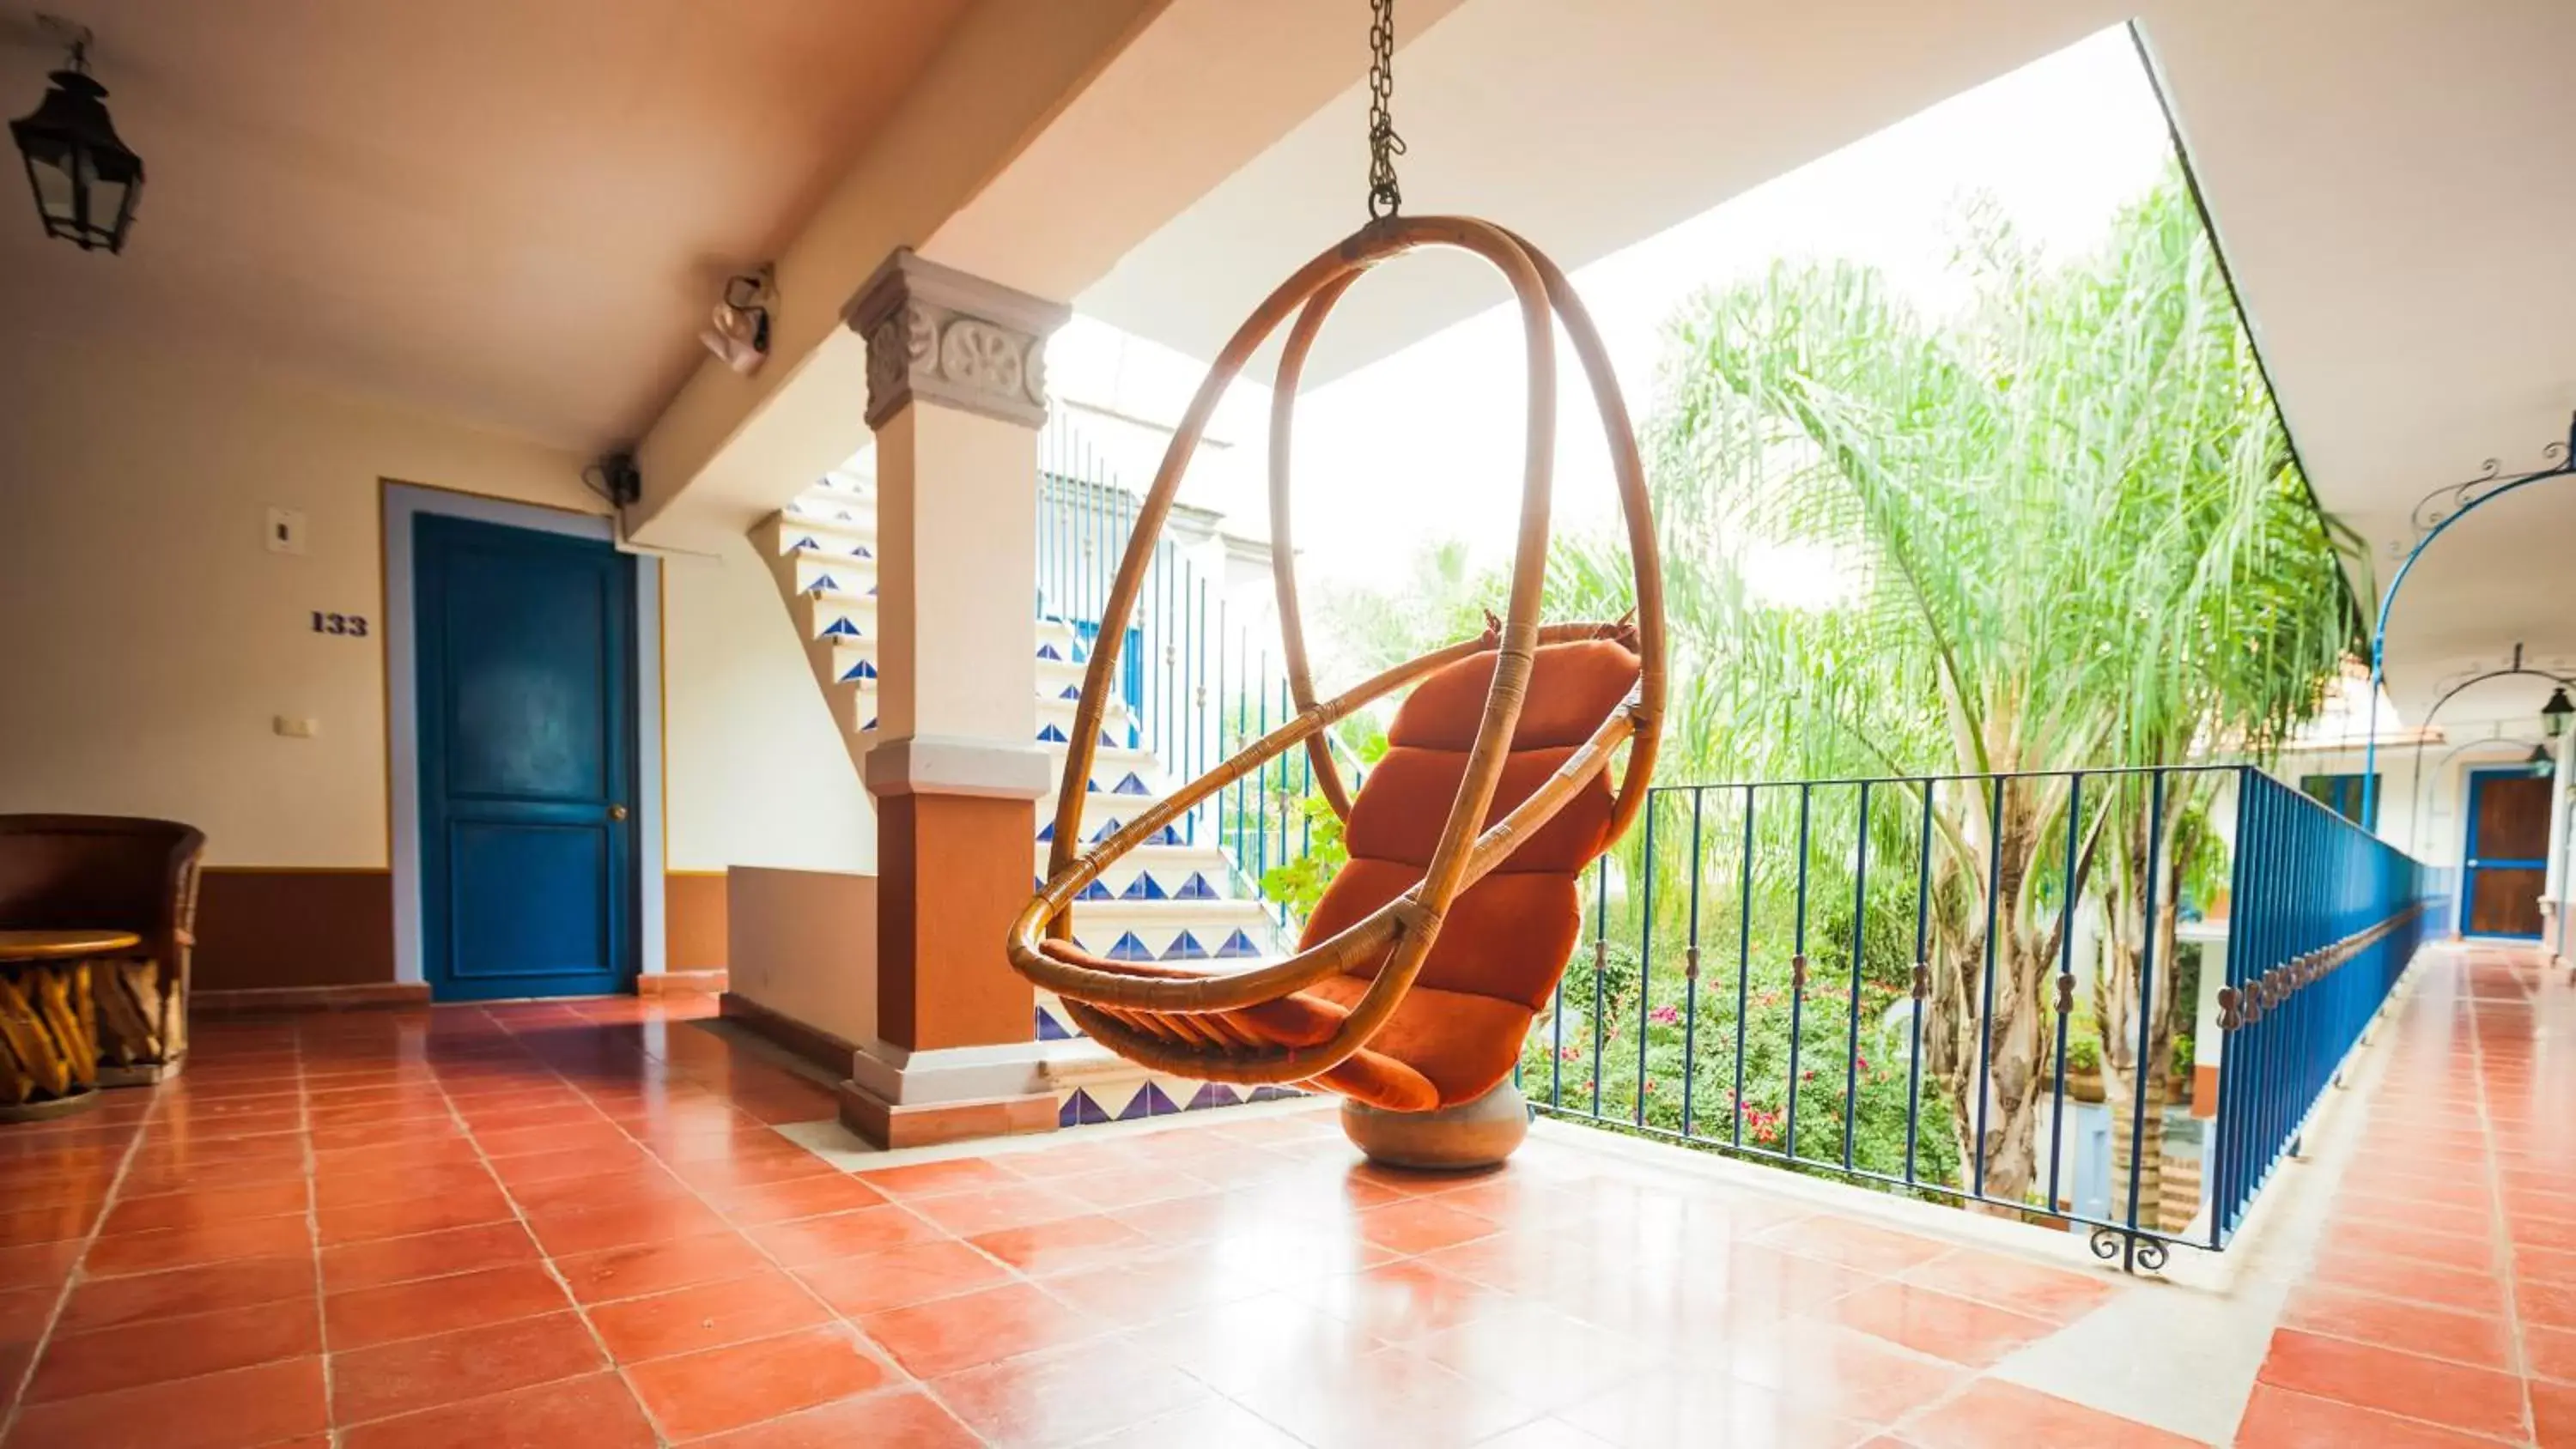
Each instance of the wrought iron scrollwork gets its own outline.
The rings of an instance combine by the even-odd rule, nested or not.
[[[2416,504],[2409,519],[2417,533],[2428,533],[2502,488],[2571,470],[2570,443],[2563,440],[2550,443],[2541,450],[2542,467],[2508,475],[2501,459],[2492,457],[2483,461],[2480,473],[2470,478],[2432,491]]]
[[[2094,1228],[2089,1240],[2090,1249],[2097,1258],[2106,1262],[2120,1260],[2125,1272],[2160,1272],[2168,1262],[2169,1250],[2161,1239],[2109,1225]]]

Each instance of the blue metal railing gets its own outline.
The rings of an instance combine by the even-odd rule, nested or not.
[[[2424,919],[2424,873],[2408,858],[2249,766],[2193,767],[1656,786],[1634,833],[1586,881],[1590,936],[1525,1045],[1518,1078],[1537,1110],[1942,1201],[1981,1204],[2089,1234],[2098,1255],[2153,1269],[2174,1243],[2218,1250],[2413,951]],[[2216,1001],[2220,1040],[2196,1045],[2222,1066],[2216,1101],[2177,1111],[2194,1078],[2182,1044]],[[2202,1190],[2181,1191],[2196,1157]]]
[[[2220,1069],[2221,1114],[2214,1186],[2213,1247],[2234,1232],[2278,1163],[2294,1150],[2311,1111],[2380,1009],[2439,912],[2438,884],[2419,862],[2315,800],[2267,776],[2249,772],[2240,793],[2234,893],[2237,904],[2220,1019],[2227,1043]]]

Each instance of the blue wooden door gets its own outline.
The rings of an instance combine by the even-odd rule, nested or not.
[[[2471,770],[2468,775],[2467,832],[2460,909],[2463,935],[2538,940],[2544,927],[2539,902],[2545,889],[2553,782],[2550,772],[2517,767]]]
[[[622,991],[634,975],[634,581],[632,561],[607,543],[425,514],[415,525],[424,973],[437,1000],[465,1000]]]

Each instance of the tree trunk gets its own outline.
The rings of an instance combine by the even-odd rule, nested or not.
[[[1949,1025],[1943,1082],[1948,1092],[1962,1167],[1960,1187],[1977,1187],[1981,1162],[1983,1195],[2007,1204],[2024,1203],[2041,1180],[2036,1138],[2049,970],[2049,953],[2023,931],[2031,852],[2042,835],[2032,790],[2007,790],[2000,823],[1992,925],[1994,956],[1990,1017],[1986,972],[1988,924],[1982,871],[1968,872],[1979,886],[1969,927],[1956,936],[1961,947],[1936,982]]]
[[[2170,1072],[2175,1032],[2179,891],[2196,849],[2195,838],[2177,827],[2186,802],[2169,800],[2164,839],[2172,843],[2164,861],[2146,861],[2148,829],[2143,810],[2127,841],[2127,865],[2113,887],[2105,968],[2097,977],[2097,1010],[2112,1126],[2113,1216],[2128,1219],[2131,1156],[2138,1160],[2138,1224],[2159,1227],[2164,1222],[2164,1111],[2171,1098]],[[2152,933],[2155,975],[2142,994],[2143,941]],[[2155,872],[2156,911],[2152,923],[2142,920],[2149,871]],[[2134,1141],[2140,1090],[2145,1093],[2144,1141]],[[2145,1022],[2144,1061],[2140,1060],[2141,1011]]]

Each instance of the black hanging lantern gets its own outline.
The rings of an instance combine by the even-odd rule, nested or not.
[[[33,113],[11,121],[10,130],[22,155],[46,232],[88,250],[122,251],[131,226],[144,177],[143,161],[119,140],[104,102],[108,91],[88,74],[85,34],[73,42],[68,67],[51,73],[49,88]]]
[[[2571,702],[2567,689],[2562,686],[2554,689],[2540,713],[2544,734],[2553,742],[2565,734],[2571,716],[2576,716],[2576,702]]]

